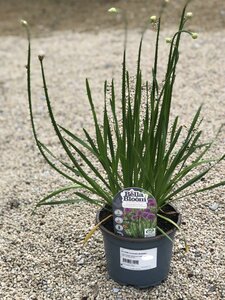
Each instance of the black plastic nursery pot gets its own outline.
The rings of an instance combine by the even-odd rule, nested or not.
[[[131,285],[140,288],[145,288],[154,286],[159,284],[167,278],[169,271],[172,254],[173,244],[166,236],[158,232],[155,237],[147,238],[134,238],[124,237],[114,234],[113,227],[113,222],[111,218],[99,226],[103,235],[104,245],[108,272],[110,277],[115,281],[123,285]],[[180,226],[181,221],[181,216],[172,205],[168,205],[163,208],[166,216],[170,218]],[[173,225],[161,219],[161,224],[159,224],[173,241],[175,235],[176,229]],[[104,208],[97,212],[97,216],[96,219],[98,223],[110,214],[107,210]]]

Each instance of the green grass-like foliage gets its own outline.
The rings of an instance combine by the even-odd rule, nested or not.
[[[87,130],[83,129],[85,138],[80,137],[57,123],[48,94],[43,62],[43,56],[39,56],[43,81],[45,96],[50,118],[56,134],[68,157],[68,162],[60,160],[39,140],[34,121],[31,94],[31,69],[30,65],[31,53],[29,29],[26,25],[29,43],[27,71],[28,97],[32,127],[36,143],[41,153],[51,167],[69,180],[72,184],[55,191],[40,201],[37,206],[46,205],[75,203],[81,201],[85,201],[92,204],[102,206],[106,204],[111,207],[113,196],[122,189],[128,187],[139,187],[148,191],[156,198],[159,210],[168,202],[224,185],[225,181],[192,191],[186,191],[190,186],[199,181],[217,164],[224,159],[224,155],[218,159],[212,160],[203,159],[214,142],[201,143],[200,117],[201,107],[197,110],[187,131],[180,126],[178,116],[171,122],[170,117],[171,103],[176,73],[176,69],[179,58],[179,46],[182,33],[193,37],[192,33],[184,28],[186,21],[185,15],[186,6],[182,13],[178,30],[174,35],[170,44],[166,73],[163,82],[163,86],[159,87],[157,76],[158,58],[158,50],[160,31],[160,18],[157,22],[157,27],[154,62],[151,82],[143,82],[140,64],[141,58],[142,39],[139,48],[134,94],[130,82],[129,74],[126,68],[126,51],[124,51],[122,73],[122,93],[120,99],[115,98],[114,81],[104,84],[104,110],[103,119],[101,123],[97,116],[89,83],[86,79],[86,89],[95,127],[95,136],[90,136]],[[74,191],[70,199],[54,200],[56,196],[69,190]],[[121,115],[117,114],[117,106],[121,107]],[[200,166],[200,171],[192,173]],[[78,161],[82,160],[82,166]],[[183,141],[179,139],[184,136]]]

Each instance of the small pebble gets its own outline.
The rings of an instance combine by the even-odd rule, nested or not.
[[[77,263],[79,265],[83,265],[84,263],[84,259],[80,259]]]
[[[118,288],[114,288],[112,289],[114,293],[117,293],[121,290]]]
[[[209,207],[212,211],[216,211],[219,207],[219,204],[217,203],[213,203],[209,205]]]
[[[11,209],[18,208],[20,204],[20,202],[18,200],[14,199],[9,202],[10,208]]]
[[[215,286],[217,285],[213,285],[209,287],[209,291],[211,292],[215,292],[217,287]]]

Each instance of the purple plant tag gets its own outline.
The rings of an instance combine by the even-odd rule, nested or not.
[[[126,188],[121,191],[114,197],[113,202],[113,210],[114,232],[119,235],[127,237],[142,238],[152,237],[156,235],[157,217],[157,202],[149,192],[143,189],[142,188],[131,188]]]

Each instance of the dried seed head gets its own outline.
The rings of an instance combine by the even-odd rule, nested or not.
[[[117,9],[114,7],[111,8],[107,10],[109,11],[107,12],[112,13],[118,13],[118,9]]]
[[[44,59],[45,55],[44,51],[40,51],[38,55],[39,60],[42,61]]]
[[[157,19],[157,17],[155,16],[151,16],[150,19],[151,23],[156,23]]]
[[[169,37],[168,37],[164,40],[166,40],[166,43],[171,43],[172,41],[173,40]]]
[[[27,27],[28,25],[27,21],[22,19],[20,21],[21,25]]]
[[[187,19],[191,19],[193,17],[193,13],[191,12],[187,12],[186,17]]]
[[[198,38],[198,34],[196,32],[192,32],[192,34],[191,34],[193,39],[197,39]]]

